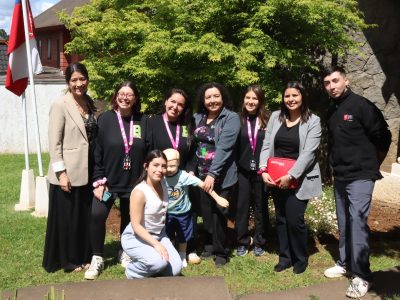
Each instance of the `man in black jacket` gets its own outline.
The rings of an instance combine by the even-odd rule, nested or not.
[[[333,102],[328,111],[327,119],[329,132],[330,152],[330,162],[333,168],[336,208],[339,232],[339,259],[335,266],[325,270],[324,275],[329,278],[340,277],[351,273],[353,277],[350,285],[346,292],[347,297],[360,298],[368,292],[372,281],[369,259],[369,228],[367,223],[375,180],[383,178],[378,169],[388,151],[391,141],[391,134],[380,110],[371,101],[352,92],[349,88],[349,82],[343,68],[338,66],[332,66],[325,71],[323,79],[325,89]]]

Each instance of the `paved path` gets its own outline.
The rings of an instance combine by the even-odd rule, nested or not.
[[[123,280],[91,281],[75,283],[66,283],[19,289],[17,300],[43,300],[45,296],[50,290],[52,285],[55,289],[56,293],[60,300],[61,291],[64,290],[66,300],[123,300],[127,299],[142,300],[236,300],[325,300],[336,300],[347,299],[344,294],[350,282],[346,278],[323,283],[308,287],[268,293],[258,293],[240,296],[234,296],[229,294],[228,288],[222,277],[171,277],[167,278],[153,278],[138,280]],[[372,289],[362,300],[383,300],[386,296],[400,295],[400,265],[398,267],[374,273],[374,285]],[[12,299],[12,293],[4,291],[2,299]]]
[[[346,278],[337,280],[333,279],[331,281],[308,287],[292,289],[278,292],[252,294],[241,297],[240,300],[267,300],[271,299],[276,300],[339,300],[350,299],[345,296],[345,292],[349,285],[349,280]],[[400,296],[400,265],[398,267],[383,271],[375,272],[374,275],[374,285],[368,294],[361,299],[366,300],[382,300],[394,295]]]

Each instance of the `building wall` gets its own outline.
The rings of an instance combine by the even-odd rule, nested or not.
[[[0,135],[0,153],[24,153],[24,127],[22,105],[21,99],[9,91],[5,89],[4,84],[0,84],[0,128],[2,128]],[[48,84],[44,83],[42,84],[36,84],[35,88],[40,138],[42,152],[48,152],[48,139],[47,135],[49,123],[48,115],[51,104],[65,93],[66,83],[54,83]],[[28,143],[30,153],[36,153],[36,144],[34,116],[34,112],[32,102],[30,96],[30,89],[28,86],[27,93],[27,108],[28,130]]]
[[[77,55],[69,55],[64,52],[65,44],[70,42],[71,38],[69,32],[62,26],[58,26],[53,28],[46,28],[38,30],[37,35],[36,33],[37,38],[38,46],[41,59],[42,65],[55,68],[60,68],[63,72],[69,64],[73,62],[81,61],[84,57]],[[49,44],[50,42],[50,51],[48,51]]]
[[[367,23],[376,24],[376,27],[366,30],[362,33],[354,34],[354,38],[360,43],[360,52],[356,54],[349,54],[343,61],[348,72],[348,76],[352,90],[373,102],[383,113],[388,123],[392,133],[392,143],[387,157],[382,165],[382,170],[390,172],[391,166],[400,155],[399,144],[400,120],[400,17],[400,1],[392,0],[359,0],[359,5],[365,16]]]
[[[38,32],[36,35],[39,53],[40,55],[42,64],[50,67],[59,68],[60,66],[61,53],[63,52],[63,36],[61,31],[53,30],[51,31]]]

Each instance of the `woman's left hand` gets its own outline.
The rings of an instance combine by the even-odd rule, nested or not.
[[[156,251],[160,254],[163,259],[164,260],[168,262],[169,260],[169,255],[167,250],[159,241],[154,247]]]
[[[276,180],[276,182],[279,188],[282,189],[287,189],[289,187],[291,179],[290,181],[290,179],[289,175],[285,175],[281,177]]]
[[[208,175],[207,176],[204,181],[204,183],[203,190],[208,193],[210,193],[214,188],[214,184],[215,180],[212,176]]]

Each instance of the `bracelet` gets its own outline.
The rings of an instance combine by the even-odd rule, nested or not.
[[[257,172],[258,175],[260,175],[264,173],[267,173],[267,167],[264,167],[260,168]]]
[[[94,182],[92,183],[94,184],[92,184],[94,188],[96,188],[100,186],[102,186],[107,182],[107,178],[105,177],[101,178],[103,179],[99,179]]]

